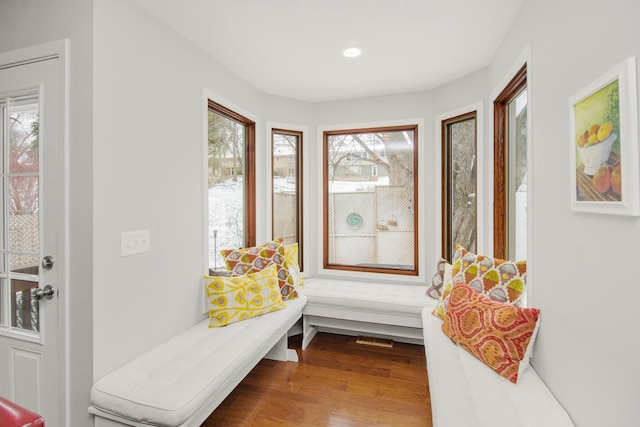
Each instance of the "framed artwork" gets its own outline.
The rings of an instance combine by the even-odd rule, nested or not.
[[[636,59],[632,56],[619,65],[570,98],[571,137],[570,144],[572,210],[597,213],[640,216],[639,187],[638,129],[636,83]]]

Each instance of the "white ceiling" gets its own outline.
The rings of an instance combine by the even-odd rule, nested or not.
[[[488,65],[524,0],[179,0],[135,0],[141,5],[229,68],[254,87],[265,93],[312,102],[432,89]],[[346,59],[340,53],[347,46],[359,46],[364,53],[358,58]]]

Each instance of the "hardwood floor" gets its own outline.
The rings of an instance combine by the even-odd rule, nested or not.
[[[424,347],[395,342],[392,349],[356,344],[356,337],[318,333],[306,351],[301,352],[301,336],[291,337],[289,346],[296,349],[300,359],[298,363],[262,360],[202,425],[202,427],[227,426],[410,426],[432,427],[431,410]]]

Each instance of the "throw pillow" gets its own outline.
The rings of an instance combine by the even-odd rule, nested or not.
[[[444,280],[445,271],[447,266],[451,266],[445,258],[440,258],[437,264],[436,271],[428,288],[427,287],[426,295],[432,297],[430,298],[439,299],[442,292],[442,288],[446,282]]]
[[[528,361],[539,325],[540,310],[535,308],[523,308],[489,300],[464,283],[459,283],[454,286],[449,300],[449,304],[442,327],[443,332],[463,348],[511,382],[516,383],[528,365]]]
[[[291,244],[285,245],[285,263],[286,267],[289,272],[289,279],[288,283],[292,285],[296,291],[302,286],[304,286],[304,284],[300,269],[299,261],[299,247],[297,242]]]
[[[209,327],[218,327],[285,308],[278,285],[277,268],[274,264],[257,272],[235,277],[213,276],[204,276],[210,319]]]
[[[466,283],[478,292],[492,300],[520,306],[525,295],[526,281],[526,261],[520,261],[516,262],[472,253],[458,245],[454,254],[452,265],[451,278],[443,285],[442,294],[433,312],[438,317],[444,319],[448,304],[449,295],[454,285],[459,282]]]
[[[283,299],[292,299],[297,297],[297,292],[291,283],[289,283],[289,272],[285,266],[285,249],[282,237],[278,238],[259,246],[237,249],[223,249],[220,252],[224,259],[227,270],[231,271],[231,276],[238,276],[259,271],[267,267],[273,263],[277,266],[277,273],[280,289]]]

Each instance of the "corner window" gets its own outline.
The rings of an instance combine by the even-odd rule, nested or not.
[[[208,105],[208,141],[207,146],[208,168],[208,235],[209,271],[225,269],[224,262],[218,251],[223,248],[253,246],[255,242],[255,123],[221,105],[209,100]]]
[[[496,99],[494,103],[494,256],[501,258],[519,260],[526,259],[527,241],[527,98],[526,64],[518,72]]]
[[[302,143],[302,132],[277,129],[272,129],[272,230],[273,238],[283,237],[285,244],[298,243],[299,264],[302,269],[302,253],[303,249],[302,240]]]
[[[477,116],[476,111],[442,121],[442,160],[443,204],[442,227],[443,234],[442,251],[442,256],[451,262],[457,243],[472,252],[476,253],[477,233],[477,197],[476,132]]]
[[[325,131],[323,137],[323,197],[324,237],[323,268],[330,269],[410,275],[418,275],[417,230],[417,125],[331,131]]]

